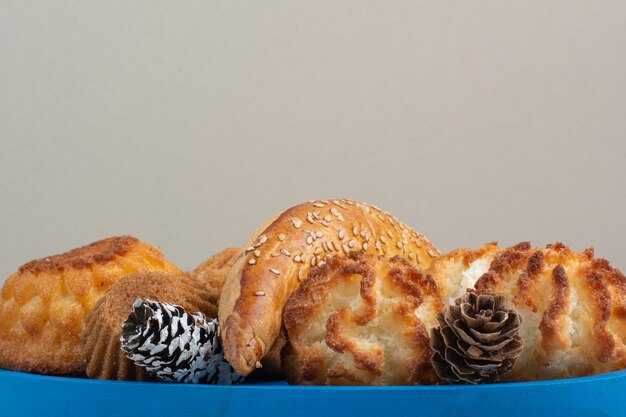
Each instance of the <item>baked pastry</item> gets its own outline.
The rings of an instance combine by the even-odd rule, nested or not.
[[[436,260],[429,272],[442,290],[444,300],[449,300],[471,288],[480,293],[489,292],[504,296],[523,318],[520,334],[523,340],[524,348],[514,369],[501,379],[505,381],[517,381],[562,378],[591,375],[626,368],[626,278],[605,259],[596,259],[592,248],[578,254],[560,243],[549,245],[544,249],[531,247],[530,243],[524,242],[502,250],[492,243],[475,250],[469,249],[456,250]]]
[[[398,255],[405,257],[410,264],[421,271],[430,267],[432,258],[439,255],[437,249],[424,237],[398,221],[395,217],[373,206],[344,199],[313,201],[292,207],[276,215],[260,227],[244,246],[244,254],[237,261],[227,277],[220,299],[219,314],[222,341],[226,358],[238,373],[245,376],[257,367],[262,366],[260,362],[271,348],[278,337],[282,322],[282,311],[288,297],[307,275],[311,267],[322,266],[334,255],[344,256],[350,252],[364,250],[367,254],[391,257]]]
[[[126,357],[126,353],[121,350],[120,341],[122,325],[132,311],[136,299],[148,299],[159,302],[179,305],[189,312],[201,312],[207,317],[216,317],[217,309],[209,300],[209,291],[198,281],[190,277],[159,272],[139,272],[120,279],[108,289],[85,319],[85,324],[81,333],[81,345],[86,364],[87,377],[101,379],[138,380],[149,379],[144,368],[136,365]]]
[[[157,249],[130,236],[122,236],[105,239],[65,253],[36,260],[25,264],[5,281],[0,296],[0,368],[48,374],[76,374],[84,371],[79,338],[83,320],[107,288],[122,276],[138,271],[163,271],[171,273],[181,273],[177,267],[164,259]]]
[[[429,330],[437,324],[437,314],[443,306],[435,283],[430,276],[424,275],[399,256],[388,258],[360,253],[352,253],[345,257],[334,257],[321,267],[314,267],[301,285],[288,299],[284,312],[284,322],[289,342],[284,355],[283,366],[289,383],[311,385],[396,385],[433,384],[439,380],[430,362]]]
[[[215,306],[219,306],[219,298],[226,278],[230,270],[241,253],[241,248],[230,247],[223,250],[212,256],[196,267],[196,268],[188,274],[204,283],[208,292],[208,299]]]

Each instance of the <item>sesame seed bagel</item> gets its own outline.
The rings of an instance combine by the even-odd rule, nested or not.
[[[524,348],[513,370],[501,378],[506,381],[523,381],[575,377],[597,374],[626,368],[626,277],[605,260],[595,258],[593,248],[577,253],[558,242],[543,248],[532,247],[527,241],[508,248],[500,249],[494,242],[475,249],[459,249],[438,258],[428,272],[441,290],[444,302],[450,302],[470,288],[480,292],[490,292],[505,296],[508,304],[516,309],[524,320],[519,333],[523,340]]]
[[[343,256],[354,251],[363,251],[366,255],[402,256],[414,267],[421,271],[428,269],[439,252],[426,238],[400,222],[393,216],[371,205],[343,199],[313,201],[292,207],[278,214],[266,222],[255,232],[244,246],[244,250],[227,277],[220,299],[219,314],[225,357],[239,374],[246,375],[261,365],[261,361],[272,347],[278,336],[282,325],[282,312],[288,298],[306,276],[312,267],[323,266],[332,256]]]
[[[130,236],[122,236],[101,240],[65,253],[36,260],[24,265],[6,280],[0,293],[0,368],[48,374],[76,374],[84,372],[85,368],[80,346],[80,334],[85,316],[89,313],[106,290],[121,277],[139,271],[161,271],[178,274],[180,270],[176,266],[164,259],[159,250]]]

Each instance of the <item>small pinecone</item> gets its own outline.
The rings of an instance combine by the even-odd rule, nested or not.
[[[523,348],[522,340],[518,333],[523,318],[514,310],[504,309],[504,297],[486,293],[480,294],[469,292],[456,300],[454,305],[445,306],[438,316],[440,327],[432,329],[430,345],[434,352],[431,361],[438,375],[449,382],[474,384],[498,381],[499,377],[512,369]]]
[[[203,313],[189,314],[180,306],[148,300],[137,299],[133,304],[133,311],[122,325],[121,348],[136,365],[145,367],[148,372],[165,381],[178,382],[220,384],[234,384],[242,382],[243,378],[237,374],[224,358],[220,340],[217,318],[207,322]]]

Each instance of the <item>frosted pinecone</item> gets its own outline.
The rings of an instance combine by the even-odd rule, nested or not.
[[[207,320],[202,313],[189,314],[180,306],[148,300],[137,299],[133,304],[133,310],[122,326],[122,334],[120,339],[122,350],[127,353],[127,357],[139,366],[145,367],[147,371],[162,380],[172,382],[223,384],[229,385],[243,382],[243,377],[237,374],[224,357],[219,335],[219,325],[217,319]]]

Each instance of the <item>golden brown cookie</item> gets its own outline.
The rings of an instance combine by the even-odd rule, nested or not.
[[[212,256],[196,267],[193,271],[189,272],[189,275],[204,283],[209,294],[209,301],[218,307],[219,303],[219,298],[226,278],[232,267],[241,253],[241,248],[230,247],[223,250]]]
[[[79,339],[84,317],[88,314],[107,288],[121,277],[137,271],[163,271],[171,273],[180,273],[178,268],[166,260],[157,249],[130,236],[122,236],[105,239],[73,250],[63,254],[40,259],[27,263],[5,281],[0,296],[0,368],[49,374],[76,374],[84,371]]]
[[[107,290],[86,318],[81,337],[81,344],[86,364],[87,377],[101,379],[140,380],[150,379],[143,368],[135,365],[126,357],[126,353],[121,350],[120,341],[122,325],[131,312],[133,302],[138,298],[179,305],[190,313],[201,312],[208,317],[216,317],[217,309],[209,300],[209,293],[203,284],[192,278],[184,275],[175,275],[159,272],[139,272],[120,279]]]
[[[477,249],[457,250],[436,260],[429,272],[444,292],[444,300],[452,300],[468,288],[505,296],[509,304],[515,308],[524,319],[520,331],[524,344],[522,353],[513,371],[502,378],[511,381],[563,378],[590,375],[626,368],[626,278],[606,260],[595,258],[592,248],[577,254],[559,242],[541,249],[533,247],[527,242],[523,242],[502,250],[492,243]]]
[[[258,366],[274,344],[281,329],[283,308],[288,297],[307,275],[310,268],[324,264],[334,256],[344,256],[348,253],[362,250],[371,255],[391,257],[397,255],[405,257],[410,264],[420,270],[426,270],[431,264],[432,258],[440,254],[426,238],[400,222],[393,216],[371,205],[344,199],[313,201],[295,206],[283,211],[262,225],[243,247],[244,253],[233,266],[224,284],[220,300],[219,313],[225,357],[240,375],[247,375]]]
[[[283,365],[288,381],[293,384],[322,385],[394,385],[431,384],[439,381],[430,362],[429,330],[436,324],[436,317],[442,305],[435,282],[428,276],[423,275],[408,262],[399,256],[388,258],[353,252],[346,257],[331,258],[325,266],[313,268],[307,277],[285,304],[284,322],[290,346],[285,349]]]

